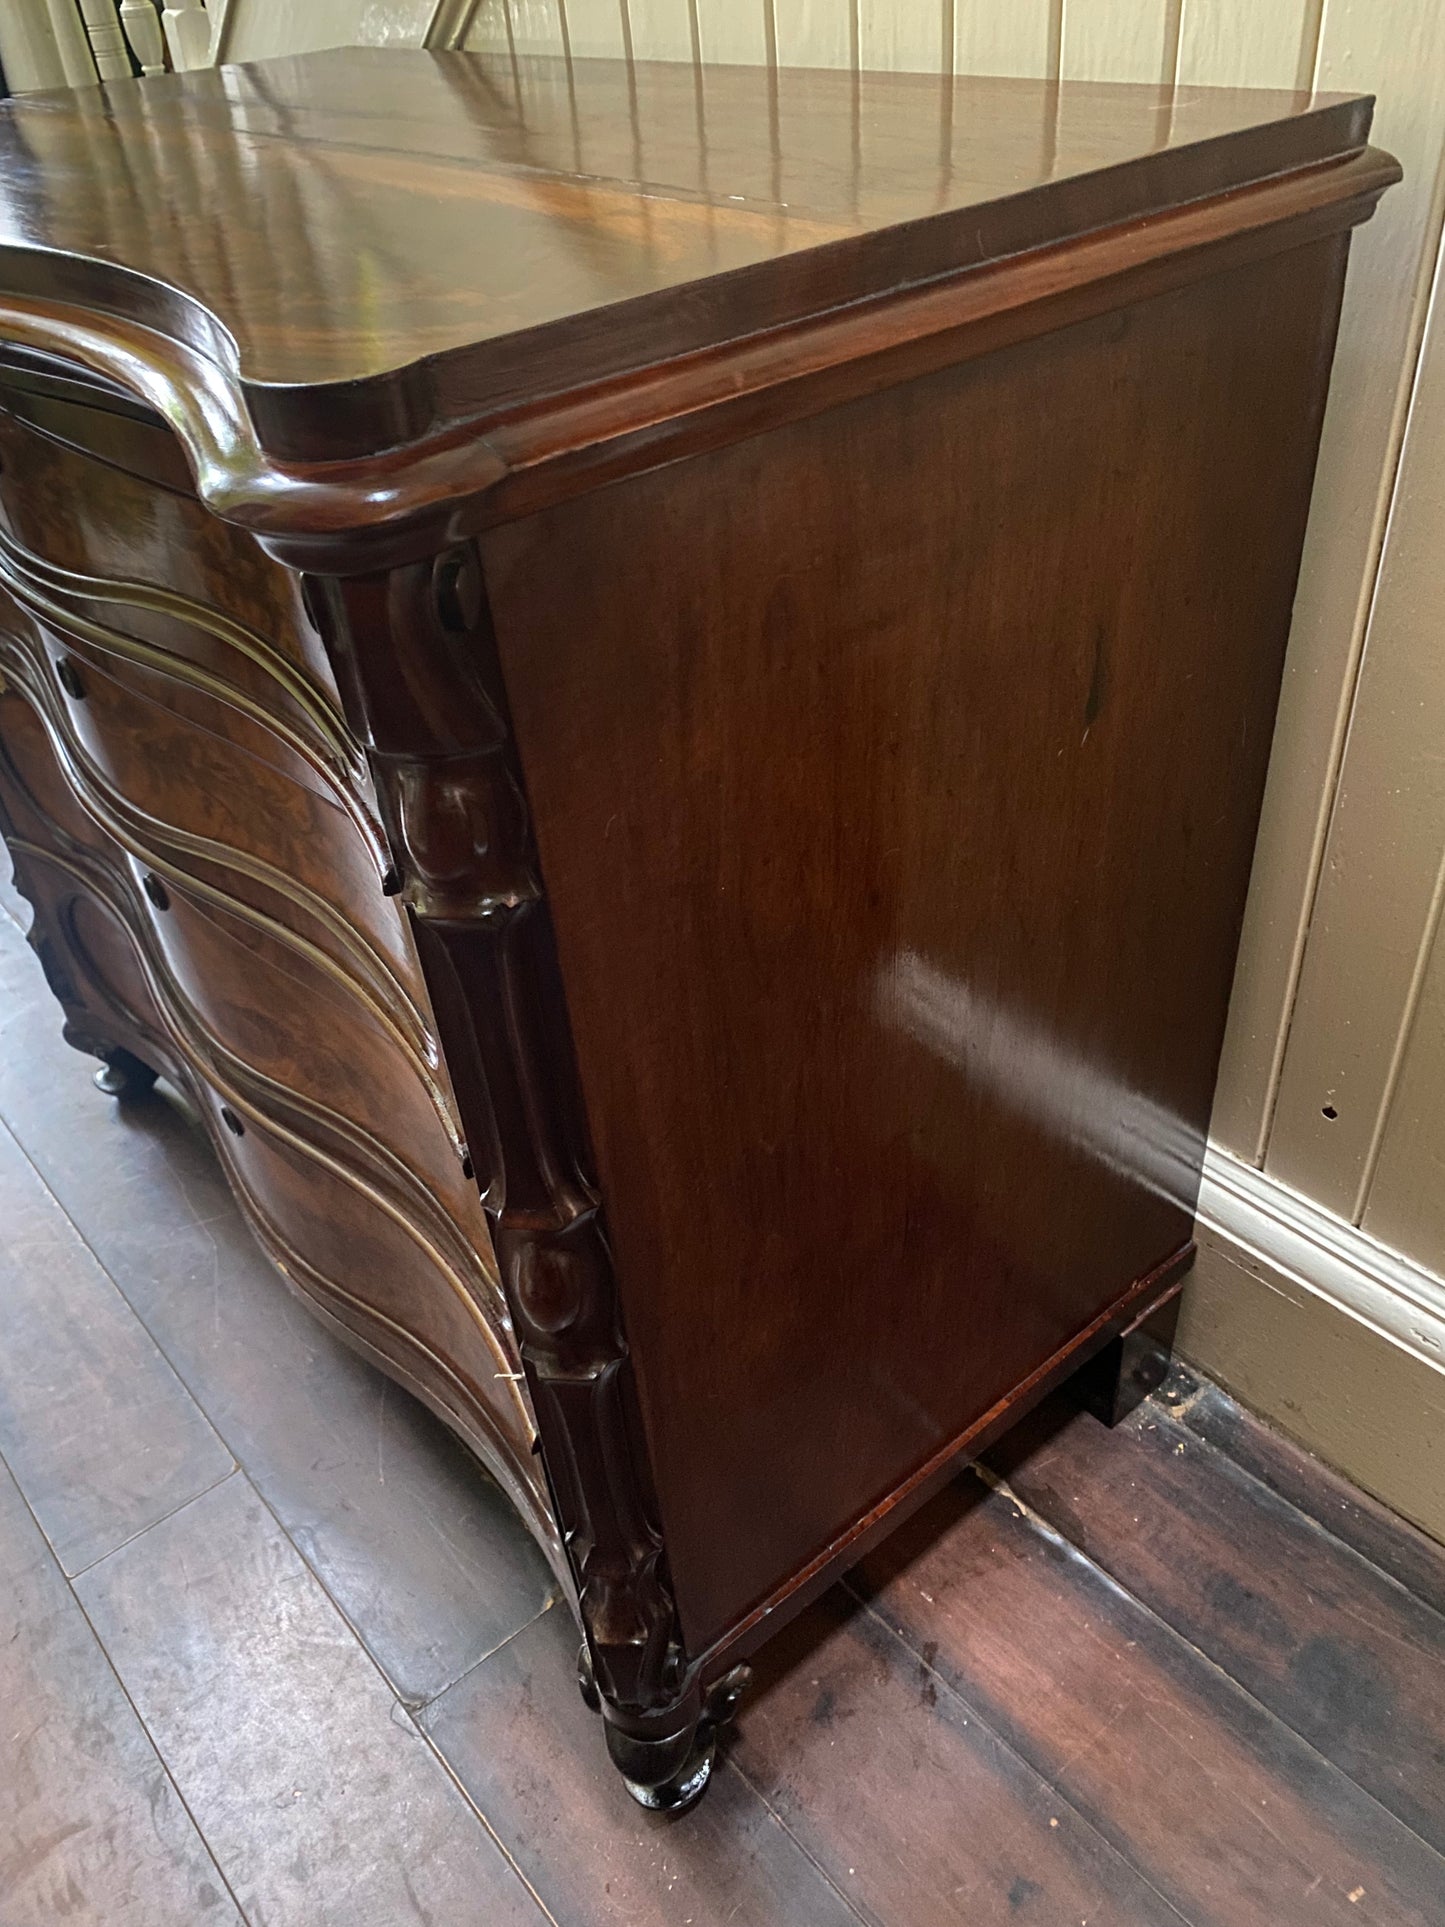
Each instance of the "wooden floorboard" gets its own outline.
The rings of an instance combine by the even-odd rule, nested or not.
[[[1445,1548],[1304,1449],[1253,1418],[1219,1388],[1183,1366],[1175,1367],[1158,1400],[1175,1421],[1212,1445],[1333,1536],[1354,1549],[1436,1611],[1445,1614]]]
[[[583,1706],[575,1684],[576,1633],[569,1615],[558,1607],[536,1622],[426,1709],[421,1720],[477,1804],[508,1842],[538,1894],[558,1921],[612,1927],[712,1927],[856,1927],[859,1916],[735,1770],[724,1765],[701,1805],[678,1822],[645,1813],[632,1802],[606,1757],[596,1717]]]
[[[956,1923],[1093,1921],[1121,1927],[1188,1920],[935,1672],[839,1587],[759,1654],[758,1686],[736,1735],[730,1758],[867,1919],[927,1927]]]
[[[1445,1618],[1153,1403],[1112,1432],[1080,1412],[1054,1428],[1056,1406],[1040,1411],[988,1457],[1014,1493],[1208,1658],[1436,1849],[1445,1851]]]
[[[406,1714],[261,1500],[240,1473],[94,1566],[76,1581],[76,1591],[181,1794],[248,1918],[266,1922],[319,1920],[354,1927],[433,1927],[436,1922],[475,1919],[494,1927],[539,1927],[546,1917],[494,1839],[477,1822],[444,1767]]]
[[[1112,1435],[1059,1403],[992,1454],[988,1482],[966,1474],[758,1658],[758,1679],[701,1807],[677,1822],[644,1814],[627,1799],[572,1678],[576,1636],[542,1561],[495,1488],[422,1408],[346,1351],[293,1301],[245,1231],[196,1122],[172,1095],[121,1108],[95,1093],[0,893],[0,1444],[17,1478],[0,1481],[0,1927],[210,1927],[246,1918],[251,1927],[502,1927],[551,1920],[559,1927],[1136,1927],[1445,1927],[1445,1553],[1185,1371]]]
[[[0,1918],[7,1927],[182,1927],[234,1927],[242,1918],[140,1719],[136,1714],[11,1476],[0,1466]]]
[[[850,1582],[860,1598],[1001,1734],[1190,1920],[1199,1924],[1309,1920],[1323,1927],[1433,1927],[1440,1919],[1445,1863],[1401,1822],[1073,1547],[973,1474],[960,1479],[866,1562]]]
[[[234,1463],[210,1424],[5,1128],[0,1124],[0,1302],[4,1307],[3,1343],[0,1347],[0,1446],[65,1572],[73,1575],[229,1474]]]

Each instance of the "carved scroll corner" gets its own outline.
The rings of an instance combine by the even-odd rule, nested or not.
[[[595,1186],[583,1172],[585,1137],[569,1027],[480,557],[474,544],[461,543],[421,561],[333,581],[310,597],[339,679],[360,721],[391,842],[394,870],[384,881],[426,929],[421,951],[451,1061],[539,1431],[544,1466],[574,1585],[596,1687],[610,1718],[645,1729],[701,1703],[670,1579],[611,1253]]]
[[[546,1439],[566,1442],[562,1462],[548,1461],[575,1577],[580,1612],[598,1687],[609,1708],[647,1717],[678,1703],[688,1688],[688,1669],[676,1606],[645,1468],[640,1464],[630,1358],[621,1328],[612,1259],[595,1204],[589,1202],[549,1224],[500,1223],[498,1239],[521,1353],[529,1369]]]
[[[615,1323],[615,1288],[612,1282],[610,1257],[593,1209],[583,1209],[562,1228],[503,1227],[500,1235],[519,1327],[539,1367],[554,1376],[576,1378],[598,1374],[622,1355],[622,1342]]]
[[[396,876],[402,897],[419,916],[451,922],[492,921],[540,898],[540,887],[530,855],[525,806],[519,786],[496,748],[442,757],[386,757],[381,759],[392,821]]]

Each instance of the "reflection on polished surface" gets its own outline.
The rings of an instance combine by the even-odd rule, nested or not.
[[[1089,174],[1092,220],[1122,219],[1163,205],[1186,184],[1156,157],[1213,142],[1216,150],[1188,159],[1190,198],[1259,177],[1260,127],[1272,127],[1269,169],[1339,151],[1339,132],[1305,94],[1065,85],[1034,81],[740,68],[531,59],[373,49],[339,51],[27,98],[0,118],[0,246],[38,246],[125,267],[194,297],[225,332],[195,344],[238,364],[247,380],[282,383],[354,378],[940,212],[980,210],[938,237],[933,272],[1047,240],[1065,218],[1074,182]],[[895,281],[904,259],[892,245],[835,288],[815,264],[797,289],[850,296]],[[1059,205],[1015,204],[1010,199],[1052,182]],[[768,309],[736,317],[744,327],[779,318],[776,295]]]
[[[1041,1146],[1051,1141],[1083,1153],[1107,1171],[1139,1182],[1165,1202],[1191,1213],[1195,1204],[1204,1137],[1202,1128],[1117,1074],[1105,1061],[1052,1032],[1046,1019],[982,994],[911,950],[903,950],[880,968],[876,984],[879,1015],[956,1069],[978,1095],[1037,1130]]]

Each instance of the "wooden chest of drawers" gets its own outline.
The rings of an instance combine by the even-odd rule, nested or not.
[[[193,1094],[260,1238],[300,1294],[459,1431],[523,1511],[578,1611],[582,1680],[637,1797],[672,1807],[696,1798],[755,1645],[1047,1387],[1089,1363],[1104,1401],[1128,1396],[1140,1321],[1163,1321],[1184,1268],[1345,269],[1348,235],[1395,176],[1359,99],[715,70],[350,51],[26,101],[0,116],[0,784],[6,835],[68,1033],[121,1097],[163,1072]]]

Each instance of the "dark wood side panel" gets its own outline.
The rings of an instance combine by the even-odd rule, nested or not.
[[[622,484],[487,535],[482,556],[557,938],[683,1628],[695,1654],[1187,1239],[1243,904],[1342,283],[1345,241],[1333,238]]]

